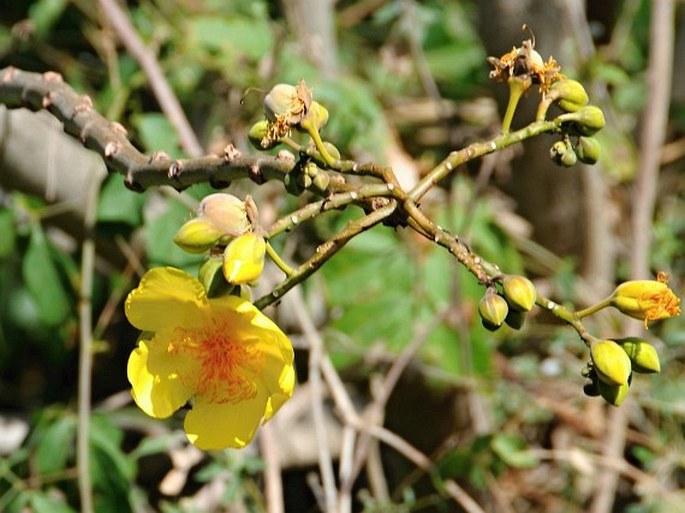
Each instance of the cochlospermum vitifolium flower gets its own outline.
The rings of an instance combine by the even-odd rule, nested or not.
[[[610,304],[624,314],[637,319],[643,320],[647,329],[649,321],[664,319],[680,315],[680,300],[667,285],[670,276],[666,273],[659,272],[656,280],[636,280],[624,282],[618,286],[610,297]]]
[[[243,447],[251,441],[259,425],[269,420],[292,395],[295,382],[292,345],[286,335],[267,317],[249,302],[231,295],[208,299],[200,282],[178,268],[154,268],[144,275],[138,287],[129,294],[125,304],[125,313],[132,325],[143,331],[138,340],[138,344],[129,357],[128,376],[136,404],[147,414],[156,418],[167,418],[187,403],[191,405],[184,422],[184,429],[190,442],[204,450]]]

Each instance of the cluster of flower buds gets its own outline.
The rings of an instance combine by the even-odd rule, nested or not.
[[[601,109],[593,105],[588,105],[589,98],[583,86],[577,81],[565,77],[553,82],[546,94],[546,99],[557,104],[565,112],[556,118],[562,133],[562,139],[554,143],[550,149],[550,158],[560,166],[567,167],[575,165],[578,160],[587,164],[593,164],[598,161],[600,152],[600,145],[594,135],[605,126],[605,119]]]
[[[507,275],[501,280],[502,290],[500,294],[495,287],[489,287],[477,306],[483,326],[490,331],[498,330],[504,323],[515,329],[520,329],[524,324],[526,315],[532,308],[537,298],[537,293],[534,285],[529,279],[518,275]]]
[[[200,282],[204,285],[208,295],[220,295],[226,292],[244,294],[247,289],[242,286],[254,281],[260,276],[263,269],[266,250],[266,242],[257,223],[258,214],[256,206],[249,196],[243,201],[232,195],[224,193],[215,193],[204,198],[199,205],[196,217],[186,222],[178,231],[173,241],[185,251],[192,253],[208,253],[208,258],[201,267],[199,273]]]
[[[591,396],[601,395],[610,405],[619,406],[627,396],[632,380],[633,373],[660,373],[660,363],[657,351],[651,344],[639,338],[633,337],[619,339],[591,339],[590,344],[591,361],[583,372],[584,376],[589,380],[584,387],[585,394]]]
[[[592,396],[600,395],[610,404],[617,406],[621,404],[627,395],[632,379],[633,373],[660,373],[660,363],[658,354],[654,346],[640,338],[632,337],[617,339],[598,339],[590,337],[585,340],[589,343],[591,360],[582,374],[590,380],[583,389],[586,394]],[[669,277],[667,273],[659,273],[656,280],[634,280],[621,283],[608,298],[575,314],[579,319],[607,307],[614,307],[622,313],[636,319],[643,320],[647,329],[649,322],[669,318],[680,314],[680,300],[667,285]]]

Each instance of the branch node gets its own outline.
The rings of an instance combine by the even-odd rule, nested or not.
[[[276,158],[280,160],[290,161],[291,162],[295,162],[295,157],[293,153],[287,150],[283,149],[276,154]]]
[[[228,144],[223,150],[223,157],[226,162],[230,162],[238,158],[242,155],[242,152],[232,144]]]
[[[130,190],[134,192],[143,192],[144,188],[139,182],[135,181],[132,175],[128,174],[125,178],[124,181],[124,185]]]
[[[105,157],[110,158],[115,154],[121,149],[121,143],[117,141],[110,141],[105,145],[104,152]]]
[[[123,137],[127,137],[128,133],[125,127],[119,123],[117,122],[111,122],[110,124],[110,128],[116,133],[123,136]]]
[[[48,71],[42,74],[45,81],[55,83],[61,83],[63,82],[63,78],[61,74],[57,72],[52,71]]]
[[[154,151],[149,158],[149,163],[164,161],[169,161],[171,160],[169,156],[166,152],[162,151]]]
[[[171,179],[177,179],[180,174],[182,173],[183,169],[183,164],[181,160],[177,159],[169,166],[168,173],[168,177]]]
[[[51,91],[50,91],[43,97],[42,102],[42,108],[47,109],[53,103],[53,99],[55,94]]]
[[[80,97],[79,103],[75,106],[73,110],[72,119],[78,115],[89,111],[93,109],[93,102],[89,95],[84,95]]]
[[[5,69],[5,73],[3,74],[2,81],[3,83],[7,83],[12,82],[17,72],[17,68],[10,66]]]
[[[259,185],[266,183],[266,179],[263,174],[258,163],[252,163],[249,168],[249,175],[251,180]]]

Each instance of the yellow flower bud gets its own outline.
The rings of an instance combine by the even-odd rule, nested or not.
[[[502,283],[504,296],[511,308],[518,311],[527,312],[531,310],[537,298],[537,293],[534,284],[528,279],[522,276],[516,275],[506,275]]]
[[[221,231],[216,228],[209,220],[203,217],[197,217],[186,222],[177,232],[173,240],[180,248],[189,253],[201,253],[207,251],[217,243],[222,236]]]
[[[620,385],[627,384],[632,369],[630,359],[624,350],[615,342],[611,340],[594,340],[591,344],[590,352],[593,363],[598,376],[599,380],[611,385]]]
[[[266,249],[266,243],[263,237],[251,232],[249,232],[232,240],[225,249],[223,257],[223,271],[225,279],[232,284],[244,284],[249,283],[255,280],[260,276],[264,266],[264,260]]]
[[[604,382],[600,379],[597,383],[597,387],[600,394],[605,400],[609,404],[617,407],[621,405],[629,391],[629,385],[628,383],[620,385],[611,385]]]
[[[494,289],[489,288],[479,303],[478,310],[484,327],[490,331],[494,331],[498,329],[506,319],[509,309],[506,300],[497,294]]]
[[[251,226],[247,214],[246,206],[244,201],[230,194],[224,193],[215,193],[207,196],[202,200],[198,208],[198,218],[203,218],[210,222],[213,228],[218,231],[223,235],[234,237],[241,235],[250,229]]]
[[[649,321],[663,319],[679,315],[681,311],[680,306],[680,300],[667,285],[668,278],[661,274],[658,280],[636,280],[624,282],[616,288],[611,297],[611,305],[626,315],[637,319],[644,320],[646,328]]]
[[[615,340],[623,349],[628,355],[631,361],[633,371],[641,373],[660,373],[660,363],[658,354],[654,346],[643,340],[637,337],[628,337]]]

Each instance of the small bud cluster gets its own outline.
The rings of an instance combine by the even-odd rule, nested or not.
[[[478,310],[483,326],[490,331],[496,331],[505,323],[514,329],[520,329],[524,324],[526,315],[533,307],[537,298],[537,294],[534,284],[525,277],[517,275],[507,275],[502,280],[502,290],[501,294],[493,287],[489,287],[479,303]]]
[[[320,192],[325,192],[328,187],[330,178],[325,172],[319,172],[318,165],[329,168],[340,159],[340,152],[331,142],[321,140],[320,132],[329,120],[329,112],[322,104],[314,100],[312,91],[306,85],[302,80],[298,85],[276,84],[263,99],[265,118],[253,124],[248,132],[248,139],[255,148],[262,151],[271,149],[285,142],[299,149],[289,138],[293,130],[309,135],[313,149],[314,159],[302,166],[297,166],[284,182],[288,192],[297,195],[313,186]]]
[[[633,373],[660,373],[660,363],[657,351],[653,346],[644,340],[634,337],[618,339],[592,339],[590,347],[591,361],[582,374],[589,380],[584,387],[584,393],[589,396],[602,396],[606,402],[614,406],[619,406],[624,400],[628,393],[632,381]]]
[[[266,250],[266,242],[257,223],[257,208],[249,196],[243,201],[233,195],[222,193],[215,193],[204,198],[198,208],[196,217],[186,222],[177,232],[174,241],[181,249],[190,253],[208,253],[208,257],[199,270],[199,279],[210,297],[216,297],[224,294],[245,295],[244,285],[253,282],[260,276],[263,269]]]
[[[584,387],[584,392],[591,396],[601,395],[608,403],[616,406],[620,405],[627,396],[632,379],[633,373],[660,373],[660,363],[658,354],[654,346],[641,338],[633,337],[610,339],[597,339],[593,337],[586,337],[590,347],[591,360],[582,374],[590,380]],[[608,298],[585,310],[576,313],[577,318],[581,318],[596,312],[606,307],[613,307],[628,316],[645,321],[646,329],[650,321],[666,319],[680,314],[680,300],[667,285],[669,277],[667,273],[659,273],[656,280],[634,280],[621,283]]]
[[[582,84],[572,79],[563,78],[553,83],[547,95],[547,100],[554,102],[565,112],[555,119],[559,125],[562,136],[561,140],[554,143],[550,149],[550,158],[557,164],[563,167],[572,167],[577,161],[592,165],[598,161],[600,152],[600,145],[594,135],[605,126],[605,118],[601,109],[593,105],[588,105],[589,98]]]

